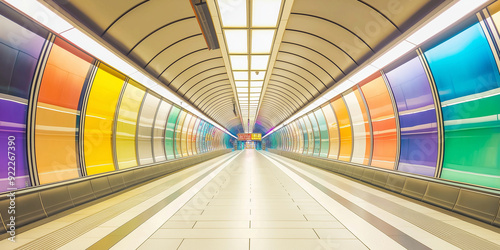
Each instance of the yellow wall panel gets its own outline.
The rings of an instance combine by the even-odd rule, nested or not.
[[[187,141],[188,130],[190,122],[191,121],[193,116],[191,114],[187,114],[187,116],[183,124],[182,131],[181,144],[181,148],[183,157],[184,157],[188,156]]]
[[[84,151],[87,174],[91,175],[116,170],[113,162],[112,143],[112,129],[117,103],[125,80],[125,76],[105,65],[101,64],[95,76],[91,89],[86,110],[84,130]]]
[[[126,86],[120,105],[116,127],[116,153],[118,168],[121,169],[137,166],[136,149],[136,136],[137,120],[142,101],[145,94],[145,89],[137,83],[131,80]]]
[[[180,158],[183,157],[181,145],[182,131],[183,126],[185,118],[186,118],[187,114],[184,110],[181,110],[181,112],[177,121],[177,123],[175,131],[175,144],[176,154],[176,158]]]

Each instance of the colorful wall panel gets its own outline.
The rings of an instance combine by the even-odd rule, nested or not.
[[[165,133],[165,146],[166,156],[168,160],[174,159],[175,157],[175,134],[177,121],[181,110],[175,106],[172,106],[172,107],[169,114]]]
[[[340,137],[339,139],[340,134],[336,116],[331,105],[327,104],[322,107],[322,110],[325,117],[327,123],[329,138],[329,149],[328,156],[326,157],[333,159],[338,159],[340,146]]]
[[[321,141],[321,137],[318,122],[314,114],[315,113],[309,113],[308,116],[312,126],[312,128],[314,139],[314,146],[313,155],[318,156],[320,155]]]
[[[77,156],[77,146],[75,142],[79,140],[77,123],[80,119],[80,102],[88,74],[92,68],[93,58],[64,41],[56,37],[45,67],[39,90],[36,113],[35,138],[35,147],[36,165],[40,184],[46,184],[76,178],[80,176],[79,160]]]
[[[353,139],[353,150],[352,155],[351,162],[363,164],[368,164],[370,159],[370,150],[371,146],[370,133],[366,112],[364,108],[364,103],[362,99],[358,99],[356,92],[359,96],[359,92],[356,88],[354,91],[350,90],[343,95],[343,97],[349,111],[352,125]]]
[[[139,112],[145,93],[145,89],[136,82],[131,80],[126,85],[119,107],[117,119],[115,136],[116,160],[118,165],[118,169],[123,169],[136,166],[138,165],[137,161],[136,142],[137,125]]]
[[[340,134],[340,150],[338,159],[342,161],[350,161],[351,157],[353,144],[352,137],[352,132],[351,123],[347,107],[344,102],[342,98],[338,98],[330,102],[336,115],[339,126]]]
[[[181,111],[177,120],[176,126],[175,129],[175,138],[174,142],[175,148],[175,157],[177,158],[181,158],[182,156],[182,145],[181,143],[182,139],[182,135],[183,125],[188,114],[186,111],[181,110]]]
[[[153,151],[153,138],[155,117],[157,113],[159,104],[160,104],[160,99],[150,93],[146,93],[142,105],[139,118],[137,132],[137,149],[138,159],[139,165],[149,164],[154,162]]]
[[[366,100],[370,113],[372,123],[373,135],[373,152],[371,165],[374,166],[389,169],[394,169],[398,147],[396,122],[391,97],[383,78],[378,74],[360,84],[362,92]]]
[[[199,127],[199,126],[201,119],[197,118],[195,124],[193,128],[191,146],[193,153],[194,154],[198,154],[200,153],[196,145],[198,137]]]
[[[43,35],[41,31],[37,34],[8,19],[3,16],[0,17],[0,62],[0,145],[2,166],[0,168],[0,192],[6,191],[9,188],[24,188],[32,185],[29,176],[29,169],[27,158],[26,129],[28,102],[32,81],[37,63],[48,32]],[[16,181],[11,185],[8,180],[9,172],[13,172],[14,167]],[[22,23],[29,23],[29,20],[22,20]]]
[[[395,65],[386,69],[386,76],[394,94],[395,101],[397,105],[399,114],[400,130],[400,158],[398,170],[406,172],[430,176],[434,176],[436,169],[438,154],[438,136],[437,119],[434,101],[429,81],[426,73],[420,59],[414,53],[411,58],[404,63]]]
[[[125,76],[104,64],[100,64],[93,81],[91,88],[86,109],[84,128],[84,150],[86,169],[87,174],[91,175],[115,170],[112,141],[113,128],[115,116],[115,110],[117,113],[117,106],[123,86],[125,82]]]
[[[427,47],[424,51],[438,91],[441,104],[444,123],[444,158],[441,178],[492,187],[500,188],[500,149],[499,145],[500,137],[500,75],[498,69],[498,63],[495,59],[485,33],[474,16],[468,22],[464,29],[448,38],[443,39],[433,46]]]
[[[188,113],[184,121],[182,128],[181,140],[181,144],[182,156],[185,157],[189,155],[188,149],[187,146],[187,139],[189,126],[191,121],[193,117],[192,115]]]
[[[196,122],[197,118],[193,116],[189,124],[187,134],[187,147],[188,155],[193,155],[192,143],[192,139],[194,126]]]
[[[162,100],[157,111],[154,123],[154,136],[153,140],[154,150],[154,154],[155,162],[159,162],[167,160],[166,153],[166,127],[169,113],[172,105],[163,100]]]
[[[318,124],[320,132],[321,145],[320,156],[322,157],[326,157],[328,156],[329,148],[329,137],[328,126],[324,115],[322,110],[320,109],[319,109],[314,112],[314,114],[318,122]]]

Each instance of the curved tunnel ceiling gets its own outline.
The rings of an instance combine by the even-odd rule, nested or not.
[[[357,0],[295,0],[275,63],[260,106],[254,132],[265,133],[285,120],[344,77],[395,38],[400,35],[445,0]],[[228,130],[234,134],[242,132],[241,119],[233,113],[234,94],[220,50],[208,50],[207,46],[189,0],[84,0],[44,0],[64,12],[68,18],[82,25],[134,62]]]
[[[408,1],[380,0],[361,1],[347,0],[295,0],[293,6],[277,57],[260,109],[257,120],[259,125],[256,132],[265,133],[285,120],[337,82],[421,19],[443,1],[420,0]]]

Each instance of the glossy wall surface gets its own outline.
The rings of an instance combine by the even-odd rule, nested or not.
[[[436,45],[424,50],[439,93],[443,115],[445,140],[443,169],[441,177],[447,179],[500,188],[500,149],[499,145],[500,137],[500,76],[498,67],[484,31],[476,18],[471,18],[465,29],[449,38],[439,41]]]
[[[79,177],[79,169],[78,148],[75,142],[79,140],[77,122],[80,118],[82,93],[88,75],[93,67],[93,58],[61,39],[56,38],[51,48],[39,88],[35,124],[35,145],[36,167],[40,184],[52,183]]]
[[[29,21],[22,17],[14,14],[9,9],[0,4],[0,27],[2,27],[0,34],[0,131],[0,149],[2,153],[0,157],[2,164],[0,168],[0,192],[8,189],[6,188],[23,188],[33,185],[29,175],[29,169],[27,157],[27,146],[26,142],[27,136],[27,114],[31,88],[31,84],[39,58],[49,32],[41,32],[31,25]],[[9,176],[11,176],[15,168],[15,173],[16,183],[10,183]],[[17,40],[13,40],[12,37],[17,37]]]
[[[0,150],[5,153],[0,154],[0,176],[0,194],[12,188],[22,188],[59,182],[126,168],[137,167],[173,160],[177,157],[200,154],[195,145],[207,152],[228,147],[231,143],[232,137],[205,121],[161,97],[138,82],[110,67],[79,48],[0,2]],[[180,130],[179,139],[183,139],[184,146],[175,151],[176,128],[182,128],[184,120],[188,115],[191,122],[187,121],[185,130]],[[211,131],[198,129],[198,124],[211,125]],[[210,148],[206,144],[205,137],[216,138],[210,141]]]
[[[304,139],[305,154],[321,151],[320,157],[349,162],[361,166],[369,166],[418,175],[438,178],[500,190],[500,96],[500,34],[498,30],[500,26],[500,3],[496,2],[479,13],[481,19],[475,13],[388,65],[322,106],[300,117],[273,133],[264,138],[267,148],[292,151],[282,144],[289,139],[300,143],[302,139],[282,132],[298,124],[301,128]],[[328,127],[329,148],[327,156],[323,152],[323,145],[311,144],[306,142],[316,139],[305,121],[318,114],[321,109]]]

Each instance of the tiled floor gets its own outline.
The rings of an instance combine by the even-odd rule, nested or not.
[[[142,245],[140,249],[150,249],[154,246],[162,248],[162,239],[182,239],[178,249],[276,249],[280,247],[286,249],[290,246],[301,246],[306,249],[322,248],[333,242],[338,245],[358,249],[366,247],[355,236],[313,198],[296,183],[285,174],[254,151],[247,150],[236,159],[234,163],[217,176],[173,216]],[[290,245],[289,240],[296,243]]]
[[[500,249],[500,229],[477,222],[471,222],[458,215],[392,194],[286,158],[253,150],[245,150],[212,160],[139,187],[28,231],[18,236],[19,242],[14,244],[4,240],[0,242],[0,249],[35,249],[45,242],[44,249],[123,249],[311,249]],[[104,221],[100,221],[91,231],[68,233],[64,242],[57,238],[63,230],[77,223],[84,223],[94,215],[104,214],[106,210],[128,203],[132,204],[122,212],[114,214]],[[172,197],[169,203],[151,213],[152,208]],[[57,239],[58,244],[51,244],[49,239]]]

